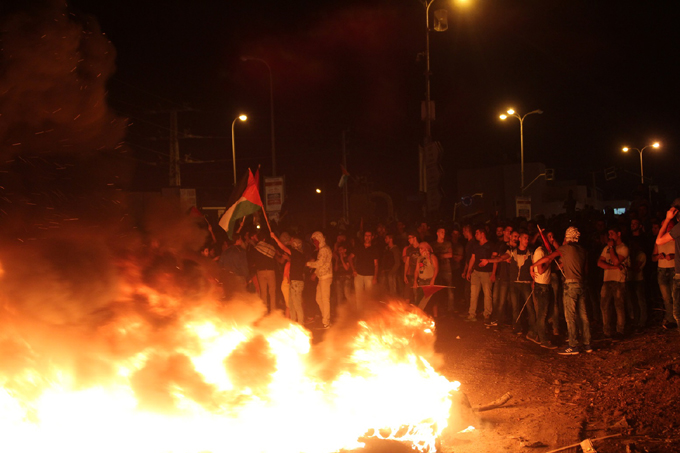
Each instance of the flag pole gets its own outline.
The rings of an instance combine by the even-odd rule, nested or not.
[[[272,231],[268,218],[264,204],[263,202],[262,205],[262,211],[268,228],[270,233],[272,232]],[[259,163],[256,171],[258,175],[258,179],[257,183],[258,187],[258,194],[259,192],[259,174],[260,166]],[[260,196],[260,200],[261,202],[261,198]]]
[[[263,214],[268,228],[271,233],[272,231],[265,209],[263,205],[262,210]]]
[[[543,230],[539,227],[541,226],[537,224],[537,228],[542,239],[547,250],[548,255],[549,254],[553,252],[549,243],[543,234]],[[556,264],[558,268],[566,280],[566,275],[560,263],[556,261]]]

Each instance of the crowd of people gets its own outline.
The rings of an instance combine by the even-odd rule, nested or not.
[[[281,308],[292,321],[328,329],[339,307],[345,304],[360,312],[370,300],[401,298],[427,312],[437,321],[444,317],[461,316],[466,322],[483,324],[489,328],[506,328],[546,349],[557,349],[562,356],[593,352],[591,344],[593,335],[619,339],[658,325],[677,330],[680,317],[680,265],[674,260],[680,228],[677,224],[679,198],[668,211],[650,215],[648,205],[642,204],[619,216],[591,211],[572,212],[546,220],[494,219],[476,224],[469,223],[431,227],[424,221],[409,229],[401,222],[369,228],[362,224],[354,231],[339,229],[306,233],[298,230],[271,232],[264,229],[236,233],[216,258],[220,266],[225,293],[247,290],[258,293],[270,312]]]

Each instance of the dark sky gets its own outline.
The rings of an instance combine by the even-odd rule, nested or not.
[[[286,175],[289,189],[302,191],[324,182],[334,188],[340,175],[341,131],[347,130],[348,169],[353,176],[365,176],[373,188],[403,198],[417,193],[417,147],[423,136],[419,102],[424,98],[424,61],[416,58],[424,49],[424,6],[417,0],[349,1],[345,0],[233,2],[207,1],[71,0],[68,5],[74,21],[91,15],[115,48],[115,71],[106,84],[109,102],[117,114],[132,121],[125,138],[136,161],[132,187],[150,189],[167,183],[168,109],[179,108],[179,131],[204,138],[181,138],[180,151],[195,161],[211,161],[182,165],[183,186],[220,188],[231,184],[231,121],[241,112],[249,113],[250,121],[236,125],[236,150],[239,172],[261,164],[265,175],[271,171],[268,74],[263,64],[239,61],[242,55],[258,56],[270,64],[274,77],[277,171]],[[465,8],[444,0],[435,0],[431,9],[449,9],[449,31],[431,35],[432,95],[438,109],[432,135],[443,144],[444,191],[454,197],[456,169],[519,161],[519,121],[500,122],[497,115],[511,106],[521,113],[541,108],[545,114],[528,117],[525,123],[525,159],[555,167],[557,177],[591,181],[591,171],[604,183],[603,169],[619,167],[620,181],[634,183],[639,172],[639,155],[621,153],[622,145],[640,147],[658,139],[663,148],[645,152],[645,174],[666,185],[676,184],[675,172],[680,166],[677,147],[678,103],[678,15],[667,2],[514,0],[469,0]],[[8,2],[4,14],[27,8],[27,2]]]

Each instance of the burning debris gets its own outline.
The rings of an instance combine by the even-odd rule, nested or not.
[[[76,240],[57,239],[2,250],[0,285],[0,429],[9,452],[30,453],[52,450],[115,452],[163,453],[234,452],[331,452],[356,449],[379,439],[392,439],[421,452],[435,452],[437,438],[449,422],[453,395],[459,387],[435,371],[433,322],[415,308],[397,302],[384,305],[361,320],[348,321],[327,333],[325,341],[312,347],[310,332],[279,314],[264,317],[265,310],[259,299],[247,294],[226,303],[207,284],[201,292],[180,278],[188,258],[177,259],[178,268],[149,269],[160,262],[153,256],[171,260],[175,255],[161,248],[130,255],[130,249],[118,250],[105,240],[79,236]]]

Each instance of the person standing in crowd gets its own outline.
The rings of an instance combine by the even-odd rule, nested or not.
[[[290,236],[284,232],[281,238],[286,237],[285,241],[277,237],[274,232],[270,232],[270,236],[284,253],[282,260],[284,263],[280,288],[285,304],[285,316],[290,319],[290,259],[291,253],[290,249],[286,246],[286,242],[290,242]]]
[[[505,315],[506,303],[511,283],[510,272],[510,264],[506,261],[500,261],[496,264],[495,279],[493,287],[493,306],[492,317],[488,326],[496,326],[505,321]],[[502,256],[516,246],[512,242],[512,236],[513,230],[512,226],[506,226],[503,230],[503,239],[496,245],[495,252],[495,256]]]
[[[469,305],[471,298],[471,284],[467,276],[473,271],[469,267],[470,261],[473,251],[473,250],[477,243],[473,236],[473,233],[471,225],[467,224],[462,227],[462,233],[465,240],[464,253],[464,261],[463,270],[461,274],[464,284],[464,288],[463,293],[466,304],[463,309],[469,310]]]
[[[531,285],[533,281],[530,269],[532,254],[529,248],[529,234],[525,231],[517,232],[517,246],[505,253],[505,255],[488,260],[491,263],[496,263],[502,261],[509,260],[511,284],[510,297],[512,307],[513,321],[513,332],[518,335],[524,333],[520,316],[526,309],[529,328],[527,338],[531,340],[536,340],[537,336],[535,330],[535,313],[533,303],[530,303],[532,295],[532,290]]]
[[[492,250],[491,245],[486,237],[487,233],[485,227],[479,227],[475,229],[475,238],[477,242],[472,251],[471,257],[468,265],[466,279],[470,281],[471,287],[470,303],[467,321],[472,322],[477,321],[477,307],[480,290],[483,292],[484,300],[484,311],[483,313],[485,322],[489,322],[492,311],[491,277],[493,268],[493,264],[487,262],[492,256]]]
[[[678,214],[680,207],[680,198],[676,198],[671,207],[667,212],[656,239],[656,244],[660,246],[673,241],[675,245],[674,255],[678,255],[680,244],[678,240],[680,236],[680,222],[678,222]],[[674,260],[674,266],[675,273],[673,279],[672,291],[673,309],[673,315],[676,325],[680,326],[680,260]]]
[[[353,299],[351,290],[352,284],[352,272],[346,242],[338,246],[334,257],[333,276],[336,294],[336,303],[338,306]]]
[[[495,241],[492,241],[496,243],[500,243],[504,242],[505,231],[505,227],[502,225],[497,225],[495,229]]]
[[[430,230],[429,226],[427,222],[423,221],[424,222],[421,222],[417,228],[417,237],[419,242],[427,242],[429,243],[432,239],[430,235]]]
[[[549,255],[535,262],[533,266],[535,272],[541,270],[541,266],[545,266],[557,258],[561,258],[562,266],[565,276],[563,292],[564,309],[568,332],[568,345],[559,351],[559,355],[574,355],[579,354],[578,343],[579,345],[578,334],[580,330],[583,347],[583,351],[588,353],[592,352],[590,326],[585,303],[585,296],[586,292],[585,281],[587,261],[587,254],[585,249],[578,243],[580,235],[579,229],[570,226],[566,231],[563,245]]]
[[[539,343],[541,347],[548,349],[557,349],[547,337],[545,323],[551,298],[551,267],[549,263],[539,265],[535,265],[530,268],[530,273],[534,281],[533,294],[533,302],[536,319],[535,324],[535,336],[527,337],[532,341]],[[541,244],[533,251],[532,262],[536,263],[548,254],[544,244]]]
[[[629,261],[629,249],[621,240],[621,229],[617,226],[613,226],[608,229],[608,245],[603,249],[597,265],[604,270],[604,280],[601,292],[601,306],[603,321],[603,328],[605,336],[611,337],[613,335],[611,321],[612,305],[616,313],[616,331],[618,336],[623,336],[625,332],[625,323],[626,319],[625,308],[625,284]]]
[[[228,247],[220,256],[218,263],[223,273],[223,288],[226,298],[235,293],[246,291],[247,282],[249,274],[246,248],[240,233],[234,233],[233,244]]]
[[[330,326],[330,289],[333,277],[332,262],[332,252],[329,246],[326,244],[324,235],[319,231],[315,231],[311,237],[314,244],[318,249],[317,259],[307,262],[305,266],[315,269],[316,275],[318,282],[316,290],[316,301],[321,312],[323,329],[328,329]]]
[[[268,312],[271,313],[276,309],[276,294],[277,290],[276,286],[275,267],[275,263],[276,250],[274,246],[266,242],[266,233],[261,229],[257,234],[257,242],[254,248],[253,259],[259,285],[259,295],[265,305],[268,306]],[[269,297],[269,303],[267,303],[267,297]]]
[[[421,242],[419,245],[420,256],[418,259],[414,275],[414,291],[416,291],[416,304],[421,310],[425,310],[432,295],[426,295],[421,287],[434,285],[437,277],[439,267],[437,257],[434,255],[432,247],[426,242]],[[438,308],[436,304],[433,307],[433,317],[438,318]]]
[[[560,333],[560,316],[563,312],[561,297],[563,292],[562,285],[563,272],[560,268],[560,259],[559,257],[551,262],[550,284],[552,289],[551,300],[552,309],[549,322],[551,323],[553,335],[558,337]],[[545,230],[545,236],[551,251],[557,250],[560,246],[556,239],[553,231]]]
[[[644,273],[647,260],[646,255],[642,247],[643,245],[641,241],[632,241],[629,251],[630,255],[630,268],[626,276],[626,302],[629,318],[633,323],[633,327],[638,330],[642,330],[647,326],[648,310],[645,289]]]
[[[463,298],[464,293],[465,281],[461,275],[462,268],[465,252],[465,248],[462,243],[461,236],[461,231],[456,225],[451,232],[452,255],[451,262],[452,280],[454,288],[454,306],[452,310],[450,310],[450,314],[456,313],[460,308],[461,301],[465,302],[467,299]]]
[[[446,233],[445,229],[442,227],[436,230],[437,239],[433,248],[438,264],[437,284],[446,286],[447,303],[441,307],[445,311],[452,312],[454,308],[454,298],[451,260],[453,256],[452,245],[445,237]]]
[[[404,262],[404,275],[403,280],[405,285],[404,292],[404,298],[408,300],[413,305],[415,301],[414,282],[414,275],[418,259],[420,255],[419,248],[419,243],[416,232],[409,232],[407,238],[409,245],[405,247],[402,253],[402,258]]]
[[[401,252],[398,247],[394,242],[394,234],[386,234],[384,240],[386,245],[386,249],[383,253],[380,260],[380,266],[381,272],[380,276],[383,283],[383,290],[393,296],[397,296],[397,281],[399,274],[399,269],[401,265]]]
[[[303,251],[302,241],[298,238],[292,237],[288,242],[289,247],[272,232],[271,237],[275,240],[277,244],[289,257],[288,261],[285,264],[281,289],[285,299],[288,311],[287,315],[293,321],[304,325],[304,312],[302,302],[302,296],[304,288],[304,268],[306,260]]]
[[[665,312],[662,326],[666,329],[672,329],[678,326],[673,316],[674,310],[674,305],[672,296],[673,286],[673,281],[675,274],[675,242],[673,239],[660,245],[655,243],[652,256],[652,260],[657,263],[658,267],[657,272],[657,280],[660,293],[663,300]]]
[[[374,286],[377,285],[379,265],[379,254],[377,249],[372,245],[373,235],[371,231],[365,231],[363,244],[354,248],[349,257],[350,263],[354,277],[355,297],[358,310],[362,310]]]

